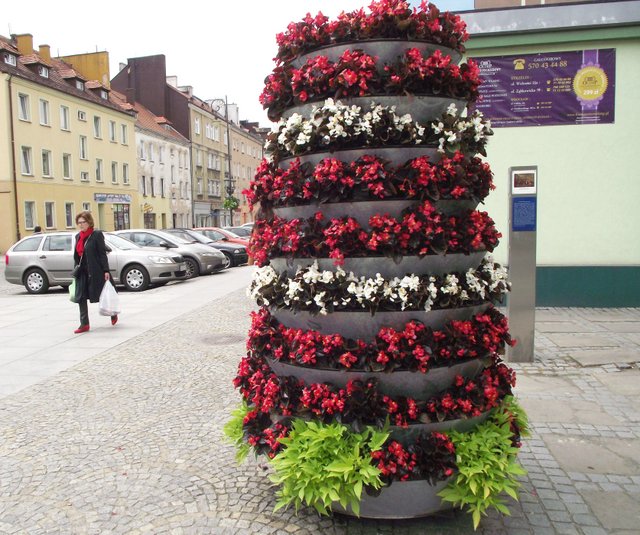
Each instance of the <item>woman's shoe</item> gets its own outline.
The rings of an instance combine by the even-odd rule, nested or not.
[[[118,322],[118,315],[115,315],[111,316],[111,324],[114,325]]]
[[[90,330],[90,325],[86,324],[88,325],[82,325],[73,332],[76,334],[78,334],[86,332]]]

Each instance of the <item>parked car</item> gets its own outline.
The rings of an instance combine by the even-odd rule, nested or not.
[[[73,251],[75,246],[75,232],[63,231],[28,236],[19,241],[8,250],[5,256],[5,279],[10,283],[24,285],[28,292],[34,294],[46,293],[51,286],[68,286],[72,280],[72,271],[74,267]],[[123,285],[130,291],[141,291],[147,289],[150,284],[162,283],[186,277],[185,259],[179,254],[160,249],[156,250],[143,249],[124,239],[110,233],[105,233],[105,240],[108,250],[107,254],[110,270],[115,283]]]
[[[230,232],[241,238],[250,238],[252,230],[252,228],[240,226],[238,227],[223,227],[222,230]]]
[[[247,222],[240,226],[245,227],[252,229],[253,229],[254,225],[254,222]]]
[[[240,237],[230,232],[218,227],[200,227],[191,229],[202,234],[216,242],[225,242],[234,243],[240,245],[247,246],[249,242],[248,238]]]
[[[193,243],[161,230],[149,229],[116,230],[115,234],[122,236],[142,247],[161,247],[167,250],[172,250],[184,257],[186,269],[186,278],[191,278],[201,275],[214,273],[225,269],[225,257],[221,252],[201,244]]]
[[[172,234],[179,236],[188,241],[195,241],[221,251],[225,255],[227,268],[247,263],[248,257],[246,246],[226,241],[217,241],[212,239],[197,231],[189,229],[167,229],[166,231]]]

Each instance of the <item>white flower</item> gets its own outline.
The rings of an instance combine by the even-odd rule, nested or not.
[[[448,107],[447,106],[446,114],[450,115],[455,117],[457,114],[457,108],[455,104],[456,103],[450,103]]]

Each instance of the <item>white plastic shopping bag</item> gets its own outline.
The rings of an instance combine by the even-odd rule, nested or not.
[[[99,301],[99,314],[105,316],[113,316],[121,313],[119,297],[113,285],[110,281],[106,281],[102,290]]]

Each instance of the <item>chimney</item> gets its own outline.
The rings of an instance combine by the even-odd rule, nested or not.
[[[21,55],[28,55],[33,54],[33,38],[32,34],[15,34],[11,36],[16,41],[16,47],[19,51]]]
[[[185,94],[189,97],[192,97],[193,95],[193,86],[181,86],[177,89],[181,92]]]
[[[125,100],[127,103],[134,104],[135,102],[135,95],[136,93],[135,88],[127,88],[125,91]]]
[[[167,76],[166,79],[166,83],[171,86],[175,88],[177,88],[178,84],[178,80],[177,76]]]
[[[51,61],[50,46],[46,44],[41,44],[43,45],[39,45],[39,54],[45,61],[49,62]]]
[[[127,68],[127,64],[121,62],[120,61],[119,66],[118,72],[122,71],[126,66]]]

